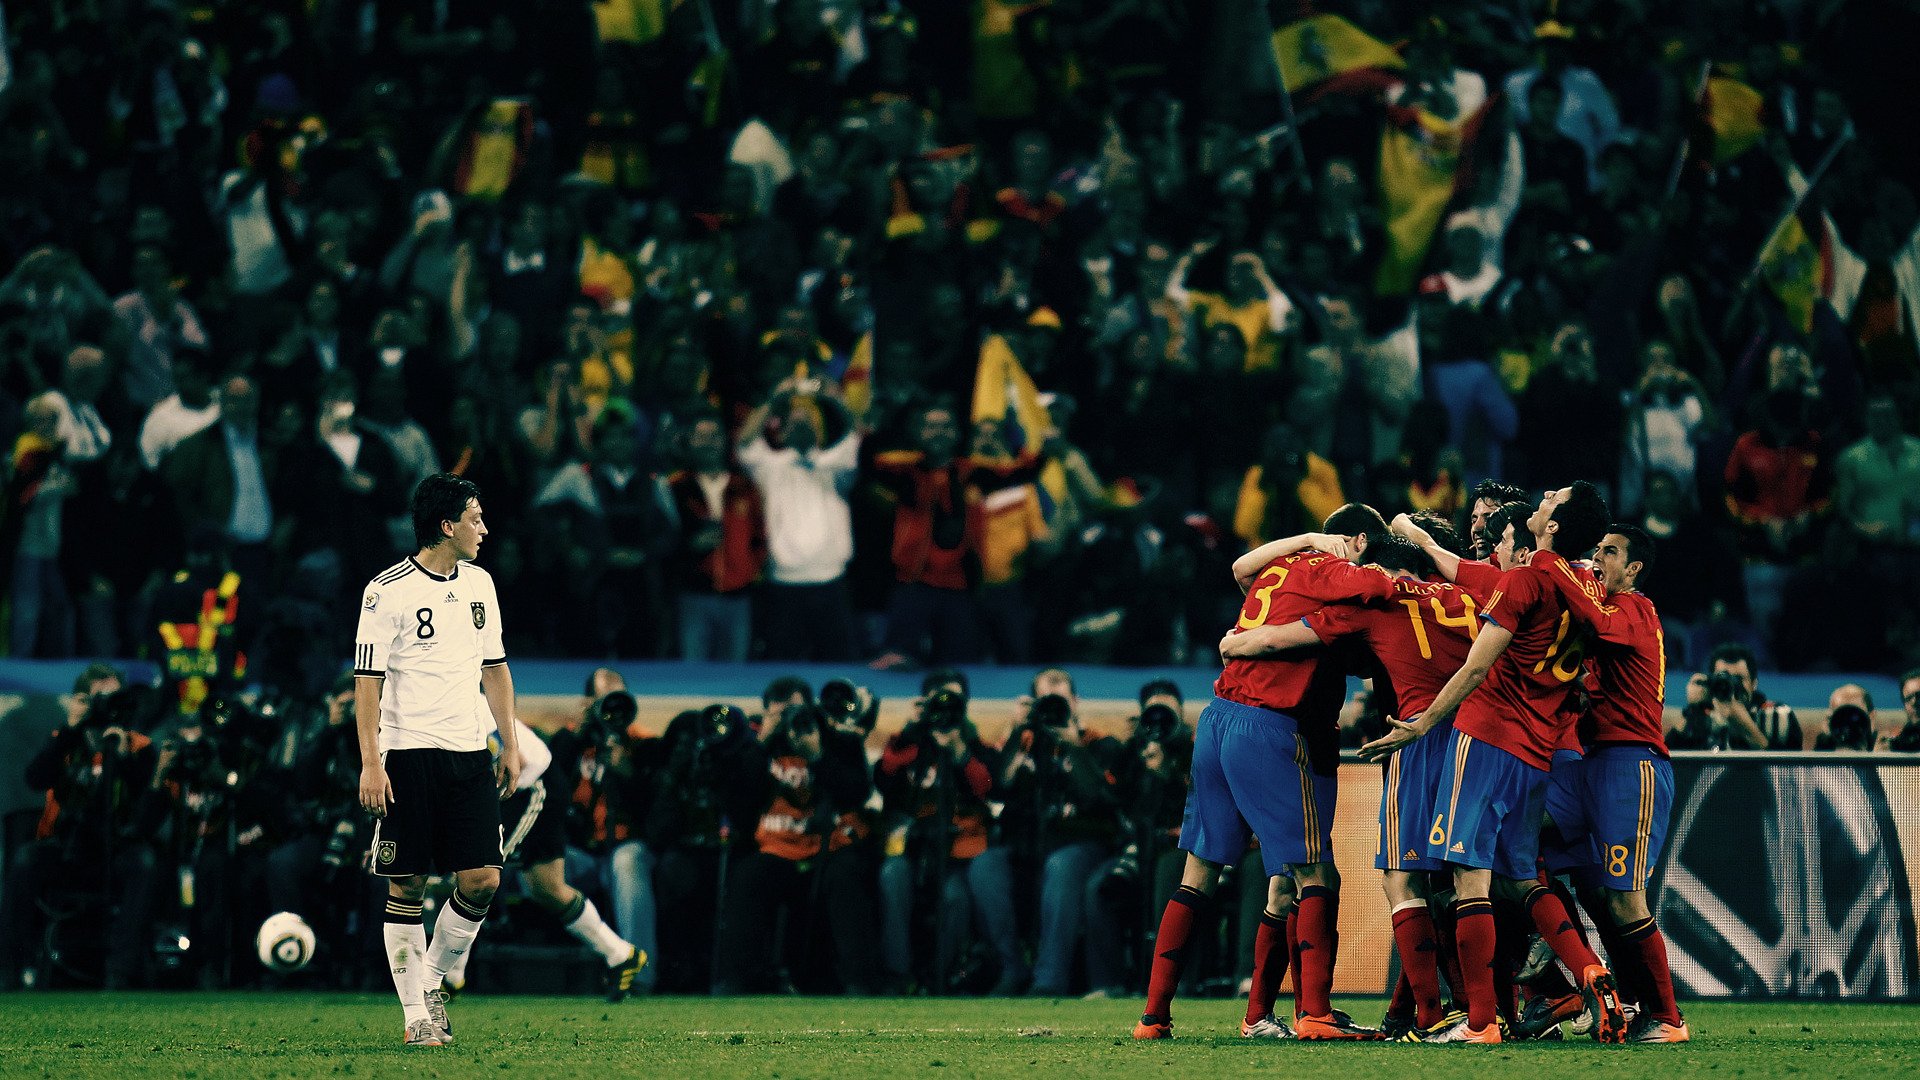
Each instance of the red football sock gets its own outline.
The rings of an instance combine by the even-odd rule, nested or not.
[[[1294,970],[1296,987],[1296,1013],[1301,1016],[1324,1017],[1331,1015],[1330,994],[1335,961],[1337,905],[1335,894],[1326,886],[1310,885],[1300,889],[1297,911],[1290,921],[1295,924],[1299,943],[1299,952]]]
[[[1281,981],[1289,967],[1290,955],[1288,928],[1289,919],[1284,916],[1277,918],[1262,911],[1254,945],[1254,962],[1245,1020],[1246,1024],[1252,1024],[1272,1013]]]
[[[1544,887],[1536,886],[1526,896],[1524,906],[1535,927],[1560,959],[1567,964],[1577,979],[1582,977],[1587,967],[1601,964],[1601,960],[1587,944],[1577,929],[1573,918],[1558,897]]]
[[[1169,1022],[1171,1005],[1187,956],[1187,943],[1195,924],[1210,906],[1209,897],[1183,884],[1171,896],[1164,911],[1155,942],[1148,995],[1144,1018],[1155,1023]]]
[[[1624,948],[1636,957],[1645,970],[1645,989],[1649,994],[1641,1003],[1653,1016],[1676,1027],[1683,1022],[1674,994],[1665,940],[1650,917],[1620,929]]]
[[[1290,959],[1290,969],[1292,973],[1292,989],[1295,1002],[1295,1019],[1301,1014],[1298,1006],[1301,965],[1301,957],[1299,937],[1300,923],[1297,904],[1294,913],[1286,922],[1285,933]]]
[[[1458,962],[1458,945],[1455,933],[1453,904],[1435,912],[1430,907],[1430,914],[1433,920],[1436,940],[1439,946],[1439,960],[1441,971],[1446,979],[1449,996],[1458,1002],[1465,1002],[1465,984]]]
[[[1431,915],[1425,900],[1418,900],[1394,911],[1392,915],[1393,932],[1401,963],[1401,977],[1409,988],[1417,1025],[1426,1028],[1438,1022],[1442,1014],[1438,983],[1437,948]]]
[[[1393,988],[1388,1010],[1389,1016],[1410,1016],[1415,1010],[1412,992],[1403,961],[1403,964]]]
[[[1457,901],[1453,907],[1456,937],[1469,1025],[1473,1030],[1483,1030],[1497,1019],[1493,966],[1496,938],[1492,903],[1487,898]]]

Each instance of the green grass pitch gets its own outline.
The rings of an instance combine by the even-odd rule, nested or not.
[[[593,999],[468,996],[452,1003],[457,1045],[438,1049],[403,1049],[398,1007],[387,995],[179,994],[11,994],[0,996],[0,1077],[358,1078],[510,1076],[530,1080],[583,1076],[858,1080],[912,1075],[947,1080],[976,1077],[1236,1077],[1241,1075],[1458,1078],[1667,1077],[1920,1077],[1920,1011],[1911,1006],[1695,1004],[1688,1010],[1697,1041],[1687,1046],[1604,1047],[1586,1041],[1491,1047],[1457,1047],[1249,1042],[1236,1037],[1240,1006],[1228,1000],[1191,1001],[1177,1005],[1178,1040],[1138,1044],[1127,1037],[1139,1004],[1125,1001],[759,998],[755,999],[636,999],[614,1007]],[[1382,1012],[1378,999],[1346,999],[1340,1005],[1370,1022]]]

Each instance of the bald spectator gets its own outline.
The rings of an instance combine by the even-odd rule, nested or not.
[[[1815,735],[1811,749],[1822,751],[1840,751],[1863,752],[1874,750],[1876,741],[1872,717],[1873,705],[1870,693],[1863,687],[1856,684],[1843,684],[1830,694],[1829,711],[1824,724],[1825,730]]]
[[[89,464],[101,459],[112,446],[112,433],[96,408],[96,404],[105,388],[108,376],[106,354],[94,345],[79,345],[70,351],[64,361],[60,389],[47,392],[49,399],[60,411],[59,433],[66,461],[73,465]]]

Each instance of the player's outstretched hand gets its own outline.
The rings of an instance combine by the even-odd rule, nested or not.
[[[496,763],[496,781],[501,799],[507,799],[515,792],[521,767],[521,755],[517,747],[503,749]]]
[[[1424,732],[1418,725],[1395,718],[1388,718],[1389,730],[1385,735],[1362,746],[1358,752],[1360,757],[1366,761],[1375,761],[1383,759],[1401,747],[1417,739]]]
[[[389,805],[394,801],[391,785],[382,765],[378,762],[369,762],[363,767],[360,784],[360,803],[367,812],[378,818],[385,816]]]

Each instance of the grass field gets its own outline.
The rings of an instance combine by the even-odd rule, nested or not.
[[[1138,1044],[1127,1038],[1138,1003],[1031,1000],[762,999],[647,999],[611,1007],[592,999],[470,997],[454,1002],[455,1047],[407,1050],[399,1046],[399,1007],[386,995],[12,994],[0,996],[0,1077],[174,1077],[196,1080],[231,1077],[472,1077],[502,1075],[538,1080],[577,1076],[742,1077],[848,1080],[869,1077],[1122,1077],[1375,1076],[1554,1078],[1805,1076],[1817,1078],[1920,1075],[1920,1011],[1911,1006],[1697,1004],[1688,1010],[1697,1041],[1681,1047],[1604,1047],[1588,1042],[1462,1047],[1247,1042],[1237,1038],[1238,1005],[1228,1000],[1190,1002],[1178,1009],[1180,1039]],[[1370,1022],[1381,1012],[1378,1000],[1346,1000],[1341,1005]]]

